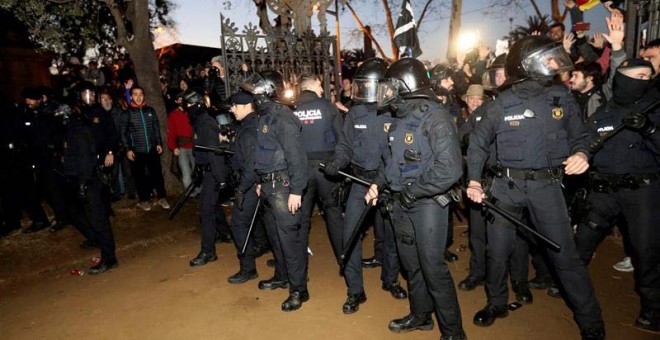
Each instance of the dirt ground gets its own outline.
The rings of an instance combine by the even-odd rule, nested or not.
[[[386,328],[389,320],[406,315],[409,311],[407,300],[395,300],[380,288],[379,269],[365,269],[365,286],[368,300],[355,315],[343,315],[341,309],[346,293],[344,281],[339,275],[322,219],[315,216],[310,242],[314,255],[310,259],[310,299],[301,310],[290,313],[280,312],[280,304],[288,296],[285,290],[259,291],[256,279],[242,285],[229,285],[225,279],[238,270],[234,246],[229,244],[217,244],[219,260],[199,268],[190,268],[187,263],[199,250],[199,223],[195,201],[188,203],[174,221],[168,221],[166,212],[157,207],[149,213],[140,211],[124,200],[115,205],[116,216],[112,218],[120,266],[110,272],[95,276],[73,276],[70,269],[87,269],[98,252],[78,249],[82,238],[72,227],[55,234],[44,231],[31,235],[15,234],[0,240],[0,339],[361,339],[439,339],[439,330],[393,334]],[[470,339],[579,339],[579,332],[563,300],[550,298],[541,291],[534,291],[534,303],[521,308],[486,329],[472,325],[473,314],[485,305],[485,293],[481,287],[471,292],[458,292],[465,330]],[[618,273],[611,266],[622,258],[622,248],[619,240],[609,237],[598,250],[590,268],[605,320],[609,339],[659,339],[659,335],[642,332],[632,326],[640,306],[633,289],[632,273]],[[450,265],[455,282],[467,275],[469,252],[458,252],[460,260]],[[458,223],[453,251],[467,244],[464,223]],[[264,264],[271,254],[258,258],[259,279],[269,278],[273,271]],[[365,239],[365,257],[372,253],[372,232]]]

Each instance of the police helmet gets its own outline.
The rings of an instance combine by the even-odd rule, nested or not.
[[[96,103],[96,88],[91,82],[85,81],[80,83],[78,87],[79,98],[84,104],[89,105]]]
[[[409,58],[403,58],[390,65],[385,74],[383,79],[379,83],[377,94],[378,107],[382,109],[386,108],[397,99],[425,98],[434,99],[435,95],[431,88],[431,81],[428,76],[428,73],[423,63],[417,59]]]
[[[257,100],[261,103],[261,99],[269,98],[274,99],[280,99],[284,97],[285,87],[283,77],[279,72],[271,70],[256,73],[247,79],[240,85],[242,89],[254,95]]]
[[[384,77],[388,67],[388,63],[383,59],[374,57],[366,60],[358,67],[354,76],[352,87],[352,101],[359,103],[375,103],[377,98],[378,81]]]
[[[506,78],[506,74],[505,70],[507,53],[502,53],[493,60],[487,68],[487,72],[484,75],[483,86],[489,90],[493,90],[504,84]]]
[[[544,36],[528,36],[517,41],[511,48],[506,58],[505,68],[507,79],[507,84],[511,84],[517,82],[527,79],[542,79],[551,77],[560,72],[573,70],[573,65],[561,42],[555,42],[551,38]]]
[[[452,77],[456,71],[455,69],[450,66],[446,64],[439,64],[434,66],[430,73],[431,80],[433,92],[437,95],[445,95],[449,92],[441,86],[441,81],[448,78]]]
[[[197,105],[204,105],[205,101],[204,102],[204,97],[198,93],[194,91],[185,91],[187,92],[183,93],[183,98],[188,107],[194,106]]]

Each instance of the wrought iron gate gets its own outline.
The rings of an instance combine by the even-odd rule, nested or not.
[[[228,18],[221,17],[221,44],[223,64],[225,68],[225,84],[228,95],[237,91],[241,82],[252,73],[267,70],[276,70],[283,74],[287,88],[296,91],[296,85],[299,76],[305,73],[314,74],[321,76],[326,94],[330,95],[330,83],[338,78],[336,67],[336,40],[334,36],[315,36],[310,34],[298,36],[291,32],[279,35],[268,35],[262,34],[260,28],[250,23],[244,27],[240,33],[235,24]]]

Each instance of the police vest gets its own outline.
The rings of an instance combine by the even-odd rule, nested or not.
[[[302,140],[302,146],[310,158],[316,156],[313,154],[327,154],[324,158],[333,156],[337,138],[333,129],[333,117],[331,112],[325,112],[331,104],[325,99],[319,98],[314,100],[307,100],[296,105],[296,109],[293,113],[300,119],[302,126],[301,136]]]
[[[388,134],[391,153],[391,157],[386,166],[386,178],[392,190],[396,192],[402,191],[405,186],[412,183],[433,164],[433,154],[429,140],[423,130],[423,125],[429,116],[441,110],[440,104],[429,101],[418,106],[411,112],[401,119],[393,121]]]
[[[272,123],[277,116],[284,108],[279,104],[275,104],[268,108],[267,113],[259,118],[257,136],[257,146],[255,156],[255,171],[260,174],[266,174],[287,169],[287,164],[282,147],[279,143],[273,129]]]
[[[382,161],[381,158],[382,153],[387,150],[388,144],[387,136],[391,125],[394,120],[389,113],[378,116],[374,106],[360,105],[356,105],[351,108],[350,114],[352,115],[353,126],[350,127],[352,134],[352,156],[351,163],[368,171],[376,170]]]
[[[541,169],[552,168],[561,166],[563,161],[569,156],[570,152],[568,137],[569,110],[575,110],[576,105],[569,105],[570,94],[564,89],[552,87],[538,95],[520,99],[511,89],[505,91],[495,100],[503,110],[502,118],[496,128],[497,132],[497,159],[499,164],[505,167],[525,169]]]
[[[257,130],[258,124],[258,117],[256,113],[251,113],[245,117],[236,130],[236,141],[232,146],[232,151],[234,152],[231,158],[231,166],[234,171],[242,171],[247,167],[251,168],[253,164],[245,164],[247,155],[243,154],[242,150],[246,150],[246,147],[250,147],[248,144],[250,139],[248,135],[253,133]]]
[[[593,164],[590,171],[606,174],[616,174],[620,175],[627,174],[657,173],[660,169],[660,160],[647,146],[647,142],[638,132],[628,129],[624,129],[603,144],[602,148],[593,155]],[[588,122],[588,127],[600,135],[604,136],[614,131],[621,122],[625,115],[635,110],[641,110],[652,102],[645,97],[639,104],[623,107],[611,101],[591,116]],[[656,115],[660,114],[656,112],[650,115]]]

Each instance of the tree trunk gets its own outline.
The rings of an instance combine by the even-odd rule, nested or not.
[[[109,8],[117,25],[117,40],[119,44],[126,48],[134,65],[138,85],[144,89],[145,100],[156,112],[160,125],[163,151],[167,149],[167,113],[163,97],[160,89],[158,61],[153,46],[153,37],[151,32],[148,0],[136,0],[129,2],[125,16],[132,24],[133,32],[127,32],[123,21],[124,17],[113,0],[102,0]],[[166,187],[168,192],[172,193],[179,183],[177,179],[169,172],[167,164],[171,161],[171,153],[164,151],[161,160]],[[128,35],[132,33],[132,38]]]

